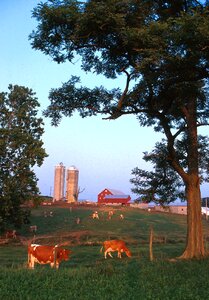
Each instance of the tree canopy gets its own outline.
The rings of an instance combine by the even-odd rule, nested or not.
[[[24,221],[24,215],[21,209],[21,205],[26,203],[38,194],[37,179],[35,174],[32,168],[36,165],[41,166],[44,159],[47,155],[45,151],[41,137],[44,131],[42,119],[37,117],[38,110],[36,109],[40,106],[32,91],[25,87],[15,85],[15,86],[10,85],[8,94],[4,92],[0,93],[0,178],[0,230],[4,230],[8,226],[20,226]]]
[[[144,1],[110,0],[108,1],[49,1],[43,4],[39,4],[33,12],[33,16],[40,22],[36,32],[31,33],[32,46],[51,56],[57,62],[73,61],[76,55],[80,55],[82,59],[81,68],[85,71],[89,71],[104,75],[109,78],[115,78],[121,74],[125,74],[127,81],[123,91],[116,89],[109,91],[102,87],[96,87],[92,90],[76,86],[78,78],[73,77],[59,89],[52,90],[50,95],[51,103],[45,114],[51,117],[55,125],[59,122],[62,114],[69,117],[77,109],[82,116],[92,115],[100,112],[109,115],[113,119],[123,114],[136,114],[142,124],[146,125],[157,121],[160,128],[159,119],[165,113],[174,127],[177,117],[171,115],[171,108],[179,106],[179,99],[185,98],[185,93],[189,97],[188,90],[190,90],[190,98],[193,94],[199,98],[199,105],[205,106],[205,94],[203,88],[208,77],[208,8],[201,5],[196,1]],[[201,110],[201,124],[208,115],[208,106],[207,111]],[[180,113],[177,119],[178,125],[182,115],[179,110],[175,110],[175,114]],[[152,115],[150,121],[150,108],[152,108]],[[129,87],[133,81],[132,88]]]
[[[57,125],[63,116],[71,116],[77,110],[82,117],[90,116],[100,113],[105,114],[107,119],[116,119],[122,115],[133,114],[138,119],[141,126],[153,126],[156,131],[161,131],[166,135],[167,161],[173,169],[183,180],[185,187],[185,195],[188,205],[188,227],[187,244],[183,258],[201,257],[205,255],[203,240],[200,199],[200,187],[198,141],[198,128],[209,124],[208,80],[209,76],[209,1],[179,0],[175,1],[147,0],[91,0],[86,1],[66,0],[50,0],[39,4],[33,11],[33,16],[39,22],[36,31],[31,32],[30,39],[33,47],[52,57],[54,61],[61,63],[67,61],[73,62],[76,56],[80,56],[82,61],[81,68],[85,71],[103,75],[108,78],[116,78],[121,75],[125,75],[126,83],[122,90],[118,88],[108,90],[102,86],[91,89],[80,85],[79,78],[73,77],[59,89],[52,89],[49,96],[51,102],[44,114],[52,119],[52,124]],[[178,157],[176,146],[184,134],[187,147],[187,168],[184,167]]]

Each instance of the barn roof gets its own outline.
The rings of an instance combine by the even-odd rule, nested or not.
[[[107,190],[109,190],[112,194],[113,195],[126,195],[124,193],[118,190],[112,189],[107,188]]]
[[[125,199],[131,196],[127,195],[123,194],[124,195],[118,194],[120,195],[107,195],[103,198],[108,199],[116,199],[120,198],[121,199]]]

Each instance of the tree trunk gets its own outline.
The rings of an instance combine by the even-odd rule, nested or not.
[[[187,202],[187,235],[186,246],[184,251],[180,258],[190,259],[193,258],[200,258],[205,256],[203,233],[202,225],[201,204],[200,182],[199,173],[199,167],[198,165],[199,161],[198,144],[197,121],[197,106],[195,98],[189,98],[185,100],[185,105],[181,107],[184,116],[187,124],[186,128],[187,144],[187,155],[188,173],[183,169],[179,163],[174,146],[174,140],[172,135],[170,131],[165,127],[165,132],[168,139],[168,150],[172,159],[171,164],[176,171],[182,178],[185,184],[185,194]]]
[[[196,179],[192,178],[190,184],[189,182],[186,186],[187,209],[187,236],[186,247],[183,254],[179,257],[182,258],[188,259],[195,258],[200,258],[204,257],[205,254],[204,243],[202,226],[201,203],[201,198],[199,182],[198,178],[196,175]]]

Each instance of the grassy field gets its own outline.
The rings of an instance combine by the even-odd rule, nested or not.
[[[37,224],[38,232],[35,238],[36,243],[52,245],[58,242],[73,251],[70,260],[62,263],[59,270],[52,269],[48,266],[38,266],[33,270],[27,270],[27,242],[33,239],[33,235],[28,231],[29,225],[25,225],[20,231],[21,241],[12,241],[0,247],[0,257],[1,261],[0,272],[0,291],[1,299],[61,299],[113,300],[144,299],[209,299],[209,288],[207,284],[209,280],[209,259],[197,261],[170,261],[170,258],[178,257],[183,251],[185,245],[186,227],[186,216],[144,212],[136,209],[124,208],[114,209],[115,214],[111,220],[107,219],[107,208],[97,209],[101,220],[93,220],[91,216],[93,208],[86,208],[78,207],[73,209],[57,207],[40,207],[32,211],[32,225]],[[114,258],[105,260],[103,255],[100,251],[102,241],[115,238],[122,239],[126,241],[133,254],[132,258],[124,257],[120,260],[116,258],[116,253],[113,254]],[[150,226],[154,227],[154,242],[153,246],[154,262],[149,262],[149,236]],[[209,235],[209,224],[204,220],[204,232],[206,239]],[[53,211],[53,217],[44,217],[44,211]],[[77,216],[82,220],[80,224],[74,223]],[[124,214],[125,220],[119,220],[120,212]]]

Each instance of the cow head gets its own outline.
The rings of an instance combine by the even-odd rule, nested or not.
[[[69,255],[73,252],[71,250],[60,248],[57,253],[57,258],[59,258],[59,259],[67,261],[69,259]]]
[[[128,257],[131,257],[132,255],[130,250],[128,249],[126,249],[125,252]]]

